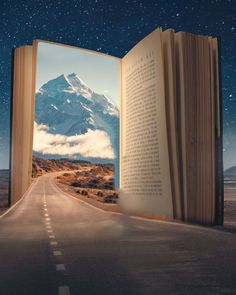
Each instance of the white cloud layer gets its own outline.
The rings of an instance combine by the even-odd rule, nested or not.
[[[58,155],[73,156],[79,154],[84,157],[110,159],[114,159],[114,153],[110,139],[108,135],[105,131],[99,130],[93,130],[89,129],[87,133],[80,135],[71,136],[67,136],[59,134],[52,134],[48,132],[49,129],[47,125],[39,124],[38,125],[35,121],[34,126],[34,137],[33,150],[43,154]]]

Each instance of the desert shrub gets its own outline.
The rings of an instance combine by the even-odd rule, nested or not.
[[[80,187],[80,182],[76,181],[72,181],[74,182],[71,182],[71,186],[76,187]]]
[[[81,194],[85,196],[89,195],[88,194],[88,192],[84,190],[82,190]]]
[[[109,194],[104,198],[104,202],[107,203],[117,203],[118,195],[117,193],[112,193],[114,194]]]
[[[111,194],[107,195],[104,199],[104,202],[107,203],[113,203],[113,195],[109,195]]]
[[[103,185],[102,188],[105,189],[110,190],[114,189],[114,185],[112,184],[107,183]]]
[[[79,190],[77,190],[76,193],[81,194],[81,191]]]
[[[119,198],[118,194],[119,193],[115,192],[114,191],[113,196],[116,200],[117,199]]]
[[[96,196],[103,197],[103,192],[99,191],[95,194],[98,195]]]
[[[89,181],[88,179],[87,187],[90,188],[96,188],[97,187],[99,183],[99,179],[90,179]]]
[[[108,199],[112,199],[113,198],[113,194],[108,194],[107,197]]]

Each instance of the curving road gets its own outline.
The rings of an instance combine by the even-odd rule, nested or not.
[[[24,198],[7,214],[0,219],[0,295],[66,295],[70,294],[87,295],[118,295],[197,294],[236,294],[236,235],[219,231],[190,226],[177,225],[169,223],[146,221],[127,217],[123,215],[104,212],[79,201],[59,191],[53,181],[53,175],[48,175],[39,178],[32,186]]]

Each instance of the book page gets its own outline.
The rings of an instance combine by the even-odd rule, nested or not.
[[[32,138],[33,134],[32,125],[32,114],[34,105],[32,98],[33,93],[32,90],[34,69],[33,60],[34,54],[32,46],[23,46],[15,50],[14,57],[14,77],[13,96],[12,117],[12,121],[11,166],[11,204],[16,203],[23,195],[29,187],[31,180],[31,168]]]
[[[165,97],[167,130],[168,142],[169,153],[170,171],[170,175],[172,188],[173,210],[174,218],[182,220],[183,215],[183,200],[181,192],[181,169],[179,159],[180,148],[178,142],[179,141],[178,136],[178,105],[177,94],[176,63],[176,58],[174,42],[175,34],[172,29],[168,29],[162,33],[163,55],[164,72],[165,82]]]
[[[161,36],[161,30],[157,29],[134,47],[122,60],[122,93],[121,118],[121,203],[125,209],[133,211],[144,212],[171,217],[173,217],[173,211],[171,187],[168,150],[167,138],[166,113],[164,91],[163,66]]]

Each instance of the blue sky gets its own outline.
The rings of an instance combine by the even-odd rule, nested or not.
[[[0,92],[0,168],[7,168],[9,164],[10,138],[10,124],[12,69],[12,48],[24,45],[31,45],[33,40],[37,39],[68,44],[106,53],[122,58],[134,45],[148,34],[158,27],[165,29],[172,28],[178,31],[192,32],[196,34],[216,36],[220,37],[221,49],[222,78],[224,143],[224,164],[225,168],[236,165],[236,56],[235,52],[236,46],[236,0],[183,0],[179,1],[165,0],[105,0],[101,1],[93,0],[82,1],[76,0],[51,1],[47,0],[33,1],[1,0],[0,21]]]
[[[51,43],[39,42],[38,46],[37,67],[36,89],[38,89],[44,84],[50,80],[55,78],[62,74],[76,73],[92,90],[100,94],[106,94],[119,108],[120,102],[120,59],[116,58],[112,56],[98,53],[94,51],[86,50],[74,47],[60,45]]]

